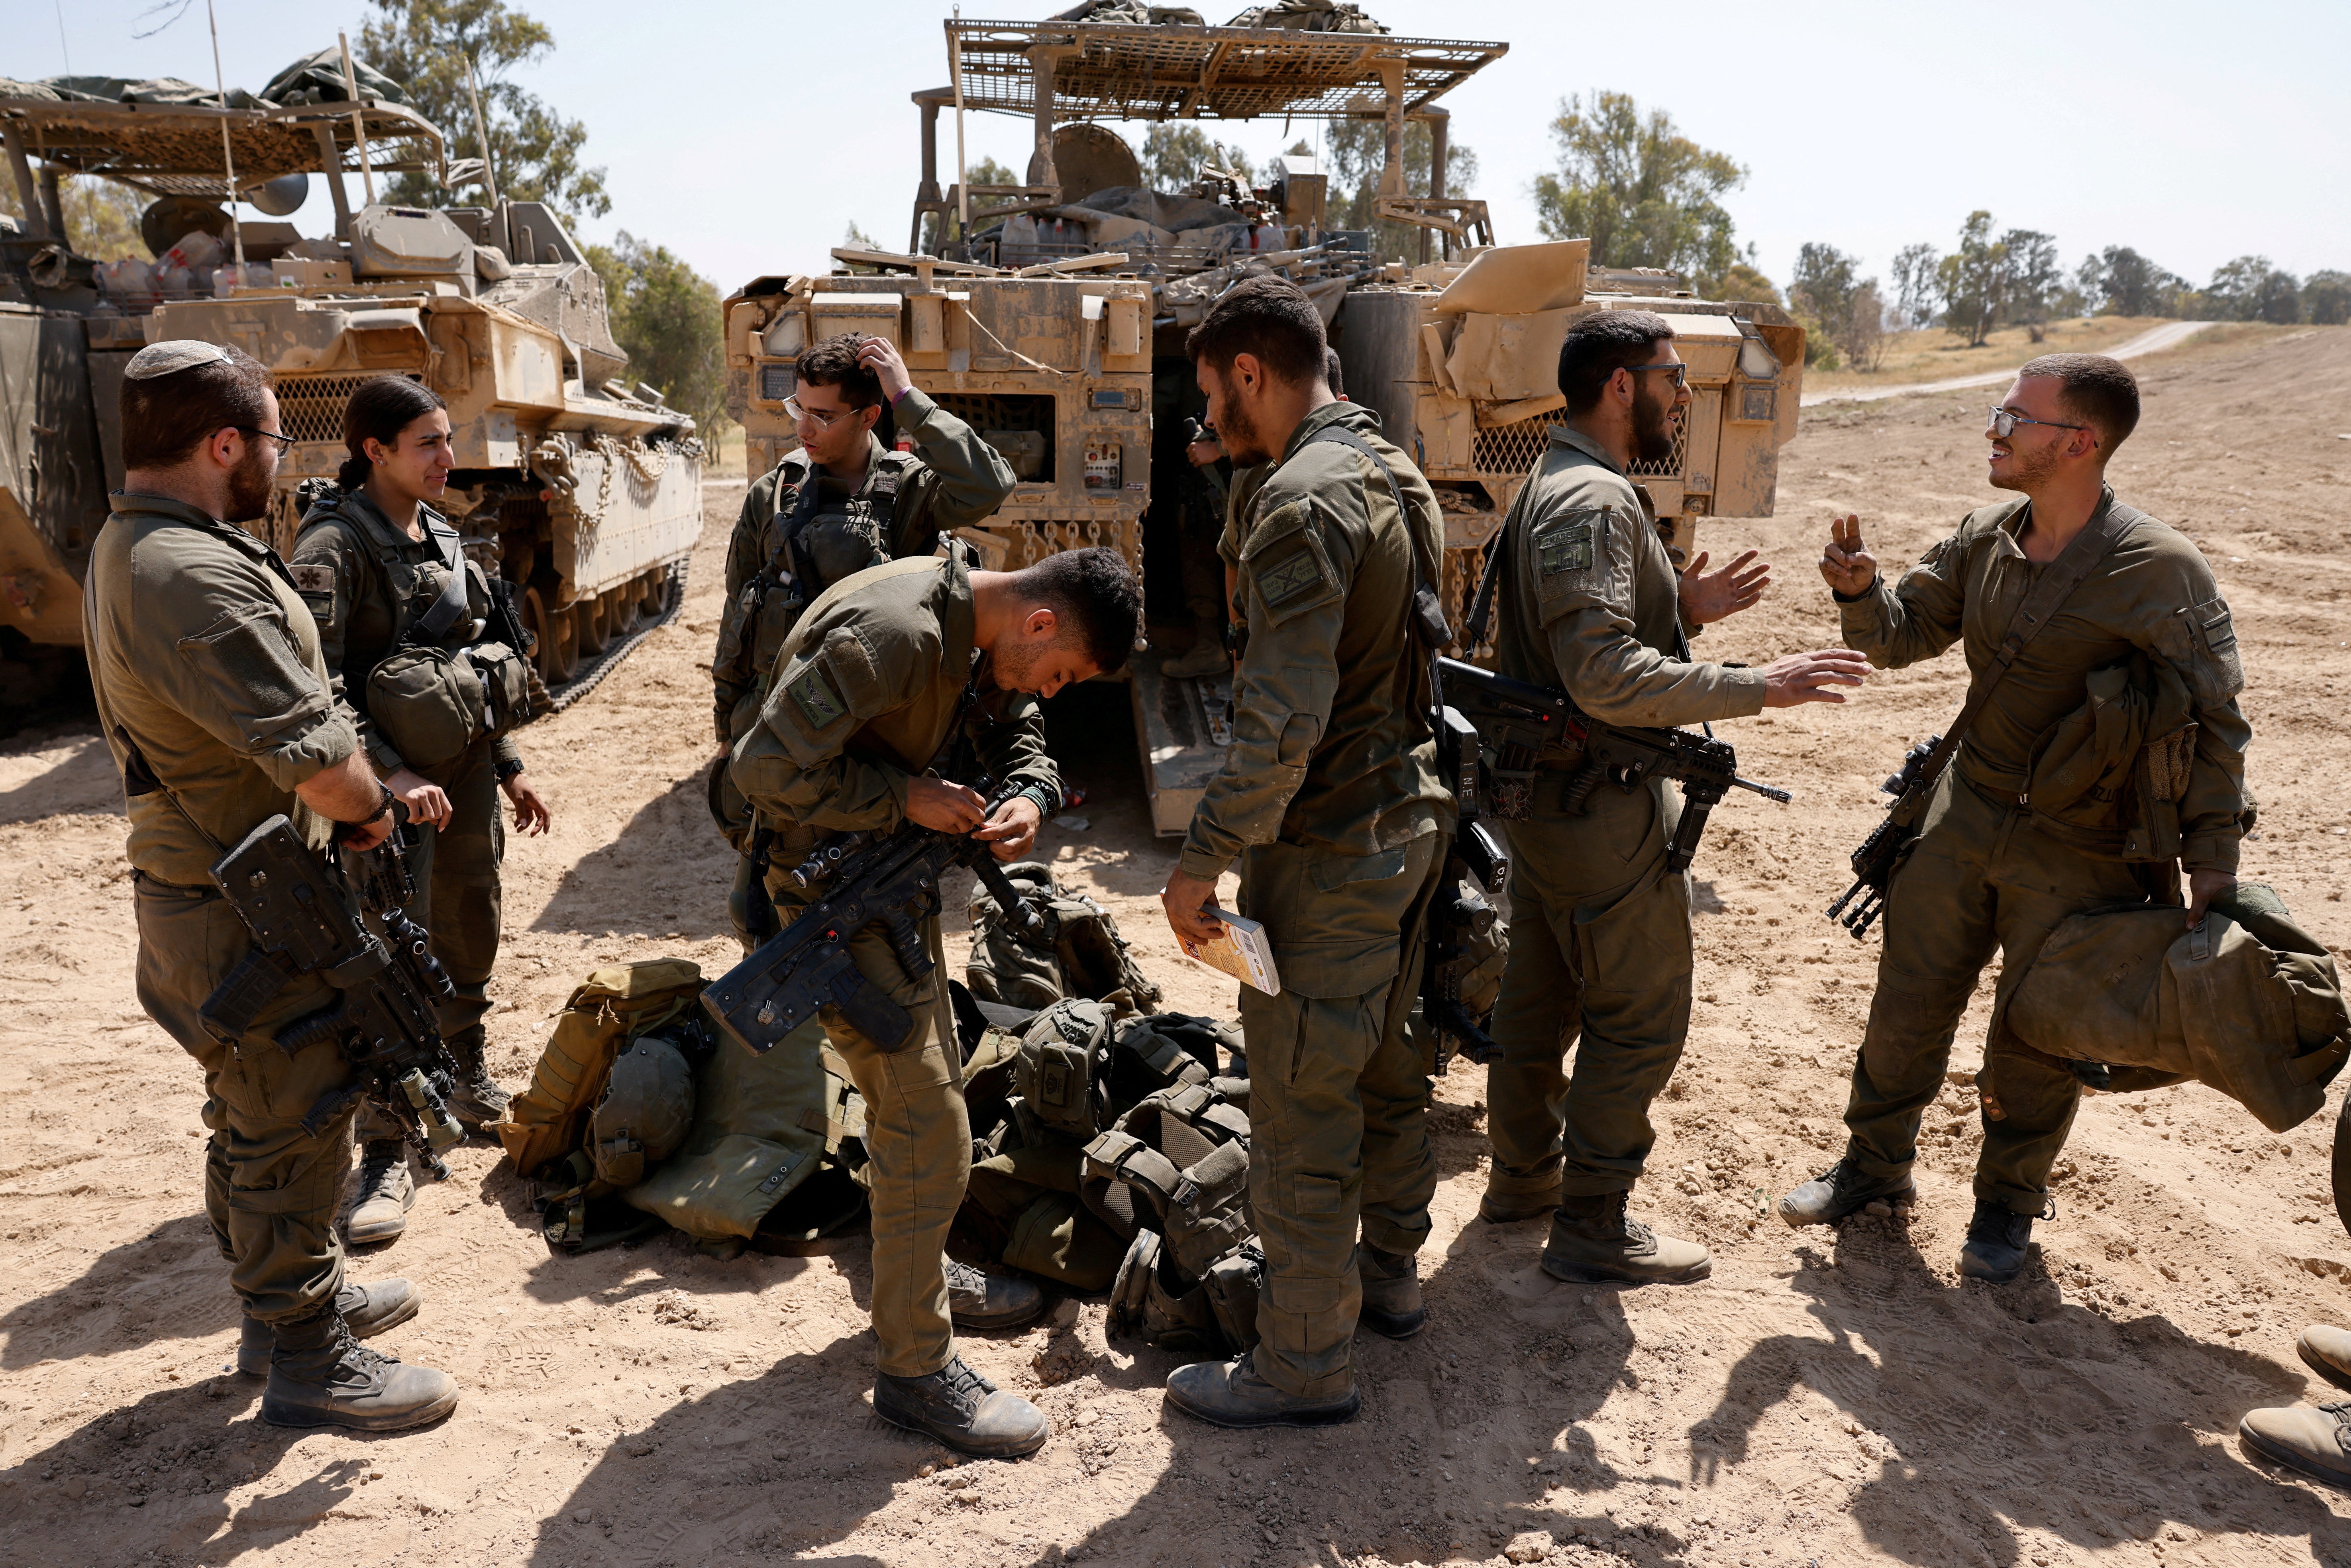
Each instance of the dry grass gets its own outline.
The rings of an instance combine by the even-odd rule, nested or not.
[[[1906,385],[2013,368],[2043,352],[2095,352],[2109,349],[2162,323],[2161,319],[2099,317],[2050,322],[2045,343],[2033,344],[2025,327],[2005,328],[1993,332],[1984,345],[1971,349],[1948,329],[1938,328],[1888,334],[1880,368],[1868,373],[1844,370],[1827,372],[1807,371],[1803,385],[1807,392]]]

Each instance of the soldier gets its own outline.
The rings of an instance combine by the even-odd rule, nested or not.
[[[1583,816],[1568,813],[1560,797],[1583,754],[1565,744],[1541,757],[1527,819],[1510,821],[1512,924],[1501,992],[1489,1029],[1505,1055],[1489,1068],[1488,1105],[1495,1156],[1480,1213],[1493,1224],[1552,1216],[1541,1267],[1560,1280],[1683,1283],[1708,1276],[1711,1260],[1704,1246],[1659,1235],[1625,1211],[1656,1136],[1647,1110],[1677,1065],[1689,1025],[1692,941],[1687,873],[1666,866],[1679,805],[1662,779],[1634,791],[1599,788]],[[1616,726],[1667,727],[1751,715],[1763,708],[1844,700],[1836,687],[1860,684],[1868,668],[1859,653],[1834,648],[1786,656],[1759,669],[1692,661],[1687,632],[1752,605],[1769,582],[1751,551],[1708,577],[1703,555],[1678,575],[1667,553],[1646,495],[1626,476],[1635,464],[1668,460],[1690,397],[1668,319],[1652,312],[1608,310],[1587,315],[1569,328],[1557,363],[1566,415],[1514,505],[1498,545],[1496,669],[1504,675],[1566,692],[1586,715]],[[1573,1078],[1562,1068],[1570,1045],[1577,1051]]]
[[[1853,1074],[1844,1157],[1782,1199],[1781,1214],[1792,1226],[1832,1222],[1873,1201],[1911,1202],[1915,1140],[1923,1110],[1940,1090],[1957,1024],[1995,947],[2003,963],[1980,1088],[1985,1134],[1974,1179],[1975,1208],[1958,1267],[1964,1276],[2001,1281],[2022,1269],[2033,1219],[2047,1213],[2047,1176],[2069,1130],[2082,1084],[2064,1062],[2028,1050],[2001,1025],[2001,1008],[2052,930],[2069,915],[2099,905],[2178,902],[2179,873],[2188,875],[2187,925],[2234,886],[2240,839],[2252,810],[2241,781],[2249,729],[2235,699],[2242,682],[2228,607],[2198,549],[2175,530],[2117,502],[2104,470],[2139,417],[2138,389],[2126,367],[2103,356],[2058,353],[2025,364],[1987,423],[1990,482],[2022,498],[1975,510],[1894,584],[1886,582],[1854,517],[1836,521],[1821,563],[1851,641],[1884,667],[1907,666],[1962,642],[1971,678],[1970,714],[1888,895],[1876,996]],[[2137,657],[2170,667],[2188,687],[2196,739],[2178,810],[2176,861],[2125,861],[2122,833],[2086,832],[2041,815],[2025,803],[2039,742],[2085,703],[2090,673]]]
[[[1416,587],[1437,581],[1443,535],[1433,492],[1405,455],[1379,436],[1375,413],[1333,398],[1322,376],[1326,346],[1320,313],[1294,284],[1270,276],[1246,280],[1222,296],[1186,343],[1216,426],[1236,464],[1268,465],[1240,530],[1236,601],[1247,633],[1234,683],[1234,742],[1199,806],[1161,896],[1178,937],[1210,941],[1221,928],[1208,908],[1220,873],[1239,862],[1242,913],[1263,922],[1276,952],[1280,994],[1242,988],[1240,1006],[1251,1071],[1249,1199],[1267,1261],[1255,1350],[1230,1362],[1186,1365],[1169,1377],[1169,1400],[1187,1414],[1221,1426],[1314,1425],[1351,1420],[1361,1404],[1349,1344],[1359,1320],[1387,1337],[1407,1337],[1426,1322],[1414,1257],[1427,1238],[1436,1170],[1426,1131],[1429,1066],[1405,1028],[1420,967],[1423,919],[1438,886],[1452,803],[1434,768],[1429,653],[1409,630]]]
[[[787,871],[824,838],[849,830],[892,830],[907,821],[988,841],[999,860],[1019,860],[1062,795],[1057,770],[1044,751],[1039,697],[1124,664],[1140,619],[1140,591],[1116,552],[1094,549],[1056,554],[1017,573],[969,570],[961,556],[902,559],[856,574],[820,595],[783,643],[759,716],[737,740],[729,773],[776,845],[766,888],[783,924],[809,895],[792,886]],[[941,1252],[968,1176],[971,1144],[938,918],[923,923],[933,974],[911,980],[878,928],[856,933],[849,948],[859,971],[916,1017],[914,1030],[893,1051],[867,1039],[828,1006],[823,1027],[866,1104],[872,1243],[872,1309],[879,1352],[873,1408],[884,1418],[970,1454],[1008,1458],[1034,1451],[1048,1435],[1043,1416],[1024,1399],[995,1389],[956,1354],[950,1318],[974,1328],[1023,1322],[1043,1306],[1037,1287],[945,1263]],[[1012,796],[996,807],[962,781],[975,763]]]
[[[713,664],[716,730],[722,757],[755,726],[779,650],[806,606],[850,574],[897,558],[932,554],[940,533],[977,523],[1002,504],[1016,481],[1006,459],[963,422],[914,387],[899,352],[886,339],[842,334],[813,343],[795,361],[796,392],[787,402],[801,445],[750,486],[729,544],[722,622]],[[760,851],[721,768],[713,777],[713,810],[743,858],[729,912],[747,951],[774,929],[757,891]],[[872,434],[886,396],[900,434],[912,437],[915,453],[887,451]]]
[[[473,1131],[497,1120],[508,1098],[486,1069],[484,1018],[501,932],[502,789],[522,833],[543,833],[552,821],[509,733],[475,737],[452,757],[406,758],[394,737],[439,728],[438,687],[415,689],[403,681],[381,693],[370,680],[387,655],[416,641],[453,653],[497,639],[489,581],[478,565],[465,560],[457,532],[430,504],[444,497],[454,461],[448,416],[440,395],[408,378],[386,375],[361,383],[345,407],[346,458],[337,481],[309,509],[292,553],[290,575],[315,621],[336,694],[358,715],[360,742],[377,771],[423,827],[410,858],[418,894],[407,913],[430,932],[432,951],[454,981],[456,993],[441,1008],[440,1027],[459,1075],[450,1109]],[[360,1117],[360,1174],[346,1234],[354,1245],[387,1241],[402,1235],[415,1191],[399,1128],[370,1111]],[[464,573],[463,596],[442,602],[453,567]],[[430,716],[421,726],[401,710]]]
[[[391,798],[368,764],[350,715],[335,702],[312,622],[277,555],[237,524],[266,515],[283,436],[268,372],[239,350],[180,340],[145,347],[126,366],[120,406],[125,486],[90,553],[84,631],[101,728],[125,782],[139,944],[137,982],[141,1007],[202,1065],[206,1089],[205,1209],[245,1312],[239,1368],[268,1375],[261,1415],[274,1424],[396,1430],[439,1419],[457,1402],[453,1379],[353,1343],[415,1316],[421,1297],[406,1280],[347,1283],[332,1216],[350,1160],[349,1122],[308,1129],[302,1119],[321,1096],[353,1082],[353,1067],[330,1045],[288,1054],[274,1042],[276,1030],[332,1004],[337,994],[319,975],[293,978],[236,1039],[215,1039],[199,1012],[253,942],[209,880],[208,869],[260,822],[284,812],[320,848],[340,823],[357,848],[373,847],[391,829]]]

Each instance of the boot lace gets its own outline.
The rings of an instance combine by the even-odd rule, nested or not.
[[[949,1259],[942,1260],[946,1281],[950,1291],[968,1295],[984,1297],[987,1288],[987,1277],[980,1270]]]
[[[372,1140],[364,1144],[359,1186],[359,1203],[363,1204],[378,1197],[394,1197],[397,1175],[405,1166],[406,1145],[398,1140]]]

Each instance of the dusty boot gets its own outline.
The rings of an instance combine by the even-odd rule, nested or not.
[[[2251,1411],[2241,1419],[2240,1433],[2246,1443],[2261,1455],[2343,1489],[2351,1490],[2351,1402],[2320,1406],[2264,1408]]]
[[[459,1387],[447,1374],[411,1364],[354,1343],[339,1312],[330,1308],[309,1318],[275,1325],[275,1350],[261,1406],[261,1418],[274,1425],[288,1427],[338,1426],[368,1432],[402,1430],[440,1420],[456,1406]]]
[[[1777,1213],[1791,1228],[1832,1223],[1858,1212],[1873,1202],[1885,1202],[1890,1207],[1907,1207],[1916,1203],[1916,1188],[1907,1172],[1895,1178],[1873,1178],[1863,1174],[1850,1159],[1842,1159],[1824,1173],[1793,1189],[1780,1201]]]
[[[1541,1176],[1523,1176],[1512,1173],[1498,1163],[1491,1167],[1487,1186],[1479,1206],[1479,1216],[1489,1224],[1507,1224],[1549,1217],[1558,1207],[1562,1197],[1562,1176],[1556,1169]]]
[[[421,1291],[405,1279],[395,1278],[361,1285],[346,1281],[339,1291],[334,1302],[353,1339],[367,1339],[414,1318],[421,1304]],[[249,1316],[243,1318],[236,1365],[240,1374],[264,1377],[269,1373],[274,1342],[269,1325]]]
[[[2013,1280],[2022,1270],[2027,1258],[2033,1217],[2018,1214],[2003,1207],[1979,1198],[1957,1264],[1960,1276],[1998,1283]]]
[[[1013,1327],[1028,1322],[1041,1314],[1045,1306],[1044,1291],[1036,1284],[1024,1279],[991,1275],[952,1260],[943,1260],[949,1293],[952,1323],[958,1328],[978,1331]]]
[[[363,1142],[356,1200],[346,1225],[346,1239],[355,1245],[389,1241],[404,1233],[406,1211],[413,1205],[415,1195],[413,1180],[407,1163],[405,1144],[400,1139],[379,1139]]]
[[[486,1030],[477,1024],[445,1041],[457,1070],[455,1090],[450,1101],[450,1111],[469,1133],[477,1133],[501,1117],[511,1097],[489,1074],[486,1066]]]
[[[1228,674],[1231,668],[1231,662],[1225,649],[1222,623],[1205,620],[1197,622],[1197,637],[1193,646],[1180,656],[1162,662],[1161,674],[1167,678],[1198,679]]]
[[[2305,1364],[2324,1378],[2340,1387],[2351,1389],[2351,1332],[2326,1325],[2312,1325],[2302,1332],[2297,1343],[2297,1349]]]
[[[1033,1453],[1045,1443],[1050,1428],[1040,1410],[1019,1396],[999,1390],[956,1356],[939,1372],[914,1378],[879,1374],[872,1392],[875,1413],[895,1426],[931,1436],[958,1452],[980,1458],[1014,1458]]]
[[[1227,1427],[1299,1427],[1337,1424],[1353,1419],[1360,1410],[1360,1392],[1352,1386],[1342,1396],[1310,1398],[1288,1394],[1263,1380],[1254,1370],[1252,1354],[1245,1353],[1232,1361],[1195,1364],[1179,1368],[1167,1379],[1168,1401],[1196,1419]]]
[[[1414,1255],[1387,1253],[1364,1244],[1357,1251],[1362,1293],[1359,1323],[1389,1339],[1399,1340],[1413,1336],[1426,1325],[1426,1312]]]
[[[1661,1236],[1626,1213],[1628,1192],[1563,1197],[1541,1260],[1541,1268],[1552,1277],[1573,1282],[1686,1283],[1706,1279],[1711,1272],[1710,1253],[1699,1244]]]

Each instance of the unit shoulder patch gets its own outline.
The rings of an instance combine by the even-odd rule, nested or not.
[[[848,716],[850,709],[822,664],[810,663],[787,683],[787,693],[810,727],[818,732],[826,729]]]
[[[1278,625],[1294,615],[1341,596],[1341,585],[1318,533],[1311,524],[1311,509],[1303,500],[1291,500],[1259,519],[1244,553],[1244,565],[1273,623]]]
[[[1599,508],[1584,508],[1567,512],[1540,527],[1532,539],[1540,572],[1549,589],[1549,579],[1588,570],[1593,565],[1597,549],[1604,540],[1608,512]]]

